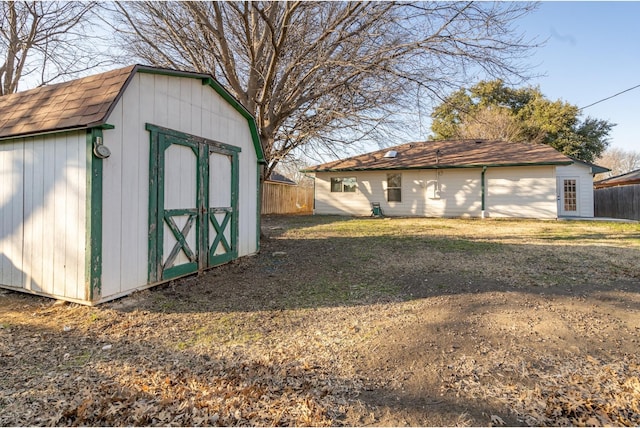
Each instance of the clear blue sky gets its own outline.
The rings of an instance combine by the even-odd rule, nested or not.
[[[540,40],[546,40],[546,45],[536,50],[529,62],[537,66],[532,70],[545,76],[533,79],[530,84],[539,86],[545,97],[554,100],[561,99],[579,107],[585,106],[624,90],[640,84],[640,2],[543,2],[536,11],[521,19],[518,24],[528,37],[538,36]],[[611,147],[640,152],[640,87],[584,110],[583,115],[618,123],[611,133]]]

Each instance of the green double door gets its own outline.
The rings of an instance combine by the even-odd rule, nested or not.
[[[149,239],[149,283],[157,282],[188,274],[227,262],[237,257],[238,215],[238,155],[240,148],[153,125],[146,124],[151,136],[150,170]]]

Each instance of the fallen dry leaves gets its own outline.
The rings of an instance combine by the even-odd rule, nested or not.
[[[5,364],[0,370],[0,425],[78,426],[95,425],[130,425],[179,426],[192,425],[249,426],[282,425],[329,426],[339,420],[347,402],[348,391],[356,389],[351,382],[334,378],[328,370],[302,361],[284,357],[285,349],[258,356],[249,355],[242,346],[198,346],[183,350],[173,349],[157,339],[139,323],[147,316],[151,329],[159,330],[162,317],[143,313],[123,314],[108,310],[104,311],[72,305],[64,305],[53,308],[45,307],[25,317],[14,316],[0,328],[0,354]],[[102,318],[81,326],[54,328],[77,319],[75,324],[97,312]],[[181,338],[180,328],[173,328],[176,338]],[[35,325],[42,327],[34,332]]]
[[[461,397],[480,398],[500,403],[522,423],[531,426],[640,426],[640,359],[634,355],[625,357],[620,361],[606,363],[590,356],[583,358],[547,358],[535,365],[527,364],[517,366],[506,360],[497,367],[488,368],[470,358],[463,356],[448,367],[448,379],[442,385],[443,391],[452,392]]]
[[[597,237],[591,227],[530,222],[466,222],[408,219],[362,223],[348,219],[278,219],[279,235],[264,241],[262,254],[93,309],[0,290],[0,426],[85,426],[89,425],[172,426],[496,425],[583,426],[595,425],[640,426],[640,359],[637,354],[640,332],[640,269],[631,263],[639,257],[637,232],[604,228]]]

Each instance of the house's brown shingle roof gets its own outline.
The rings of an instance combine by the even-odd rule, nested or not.
[[[480,166],[556,165],[567,165],[573,163],[571,159],[547,145],[509,142],[488,140],[446,140],[409,143],[369,153],[327,163],[307,168],[306,172],[400,169],[445,168]],[[397,151],[396,157],[383,157],[389,151]]]
[[[129,66],[123,68],[62,83],[42,87],[0,97],[0,138],[12,137],[47,132],[94,126],[104,123],[113,105],[136,66]]]

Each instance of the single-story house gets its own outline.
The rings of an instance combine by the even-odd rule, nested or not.
[[[177,277],[197,272],[258,251],[259,244],[260,174],[263,155],[253,115],[210,75],[135,65],[92,76],[0,97],[0,287],[86,304],[98,304]]]
[[[368,215],[372,213],[372,204],[379,204],[383,214],[389,216],[462,217],[500,217],[554,219],[560,217],[593,217],[593,175],[604,170],[600,167],[565,156],[548,145],[520,143],[477,139],[417,142],[409,143],[308,168],[303,171],[315,174],[315,214]]]
[[[594,182],[595,189],[631,185],[640,184],[640,169],[639,169],[619,175]]]

